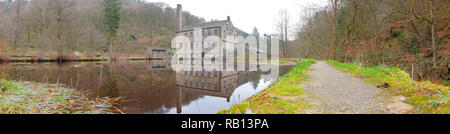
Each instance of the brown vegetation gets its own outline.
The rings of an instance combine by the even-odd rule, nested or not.
[[[0,55],[17,56],[58,57],[66,57],[76,51],[80,52],[86,56],[92,56],[98,53],[106,55],[109,49],[109,45],[105,35],[103,0],[33,0],[29,1],[23,0],[18,0],[8,4],[8,1],[0,1],[0,33]],[[148,48],[168,48],[172,37],[175,36],[175,10],[164,3],[150,3],[133,0],[121,0],[122,7],[120,13],[121,18],[117,36],[113,41],[113,49],[116,54],[130,54],[144,56]],[[184,12],[185,24],[188,25],[195,23],[203,22],[203,19],[192,15],[188,12]]]
[[[414,0],[402,1],[380,0],[376,1],[358,0],[336,0],[332,0],[328,7],[315,9],[309,8],[304,11],[314,13],[302,16],[304,20],[297,33],[297,38],[292,43],[295,50],[291,49],[289,53],[291,57],[300,57],[322,59],[334,59],[340,61],[357,63],[365,66],[384,65],[398,66],[408,70],[413,74],[414,79],[421,80],[436,80],[436,82],[446,81],[450,81],[449,66],[449,34],[448,30],[450,22],[448,15],[450,1],[440,0]],[[336,6],[337,4],[337,15],[334,14]],[[337,28],[337,35],[332,31]]]

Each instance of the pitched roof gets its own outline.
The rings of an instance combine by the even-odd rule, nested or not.
[[[220,27],[224,25],[229,21],[226,20],[222,20],[224,21],[215,21],[202,23],[186,26],[184,26],[182,31],[194,30],[194,28],[207,28],[216,27]]]

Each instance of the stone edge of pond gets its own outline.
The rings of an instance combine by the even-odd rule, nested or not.
[[[82,92],[75,89],[66,87],[60,84],[52,84],[23,81],[16,81],[0,79],[0,114],[114,114],[123,113],[117,106],[122,102],[122,98],[109,98],[105,97],[99,98],[91,98],[87,92]]]

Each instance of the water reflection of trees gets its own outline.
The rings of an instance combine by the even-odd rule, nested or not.
[[[278,77],[278,72],[276,76],[269,72],[263,72],[259,71],[255,72],[244,71],[240,72],[236,71],[195,71],[191,70],[187,70],[181,71],[176,72],[176,83],[178,92],[177,101],[177,113],[182,113],[182,109],[183,105],[187,105],[182,100],[186,94],[193,94],[209,96],[224,98],[224,101],[230,102],[230,99],[234,92],[237,87],[247,83],[251,83],[252,89],[256,89],[257,85],[261,80],[265,82],[270,81],[275,81]],[[292,67],[287,66],[280,69],[280,74],[283,75],[289,71]]]
[[[13,79],[38,82],[45,82],[54,83],[58,82],[84,91],[90,91],[93,97],[99,96],[102,97],[123,97],[127,100],[122,106],[127,113],[166,113],[171,109],[177,107],[177,103],[182,102],[178,105],[187,105],[194,101],[204,97],[206,95],[212,95],[191,90],[181,93],[181,101],[176,99],[180,94],[179,90],[176,85],[178,79],[176,72],[171,70],[164,62],[159,62],[154,64],[151,62],[117,62],[115,63],[107,63],[103,64],[97,63],[77,63],[57,64],[53,63],[39,64],[12,64],[0,66],[0,70]],[[230,87],[228,92],[224,98],[230,96],[236,87],[251,82],[256,87],[262,77],[270,72],[240,72],[231,75],[236,83]],[[279,71],[283,72],[284,68]]]
[[[128,101],[123,104],[127,112],[132,113],[164,113],[168,111],[160,111],[160,107],[176,107],[176,103],[170,98],[176,98],[175,73],[168,68],[162,69],[160,65],[158,65],[158,69],[152,69],[148,67],[153,65],[147,62],[136,62],[128,63],[112,63],[102,64],[88,63],[66,64],[62,65],[54,64],[39,64],[7,66],[1,66],[0,70],[5,73],[13,79],[40,82],[45,82],[54,83],[59,82],[66,85],[86,91],[90,91],[93,97],[99,96],[102,97],[125,97]],[[185,95],[187,96],[182,100],[187,103],[202,96],[194,95]]]

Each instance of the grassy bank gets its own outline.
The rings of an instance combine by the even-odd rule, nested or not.
[[[449,87],[428,82],[423,82],[415,81],[411,79],[409,74],[402,70],[396,67],[379,66],[375,67],[366,67],[362,68],[354,64],[335,62],[337,61],[325,61],[329,64],[341,70],[349,72],[357,76],[364,78],[366,82],[370,83],[381,88],[385,88],[389,92],[407,97],[406,102],[415,106],[416,113],[450,113],[450,105],[447,103],[450,98],[450,94]]]
[[[46,57],[46,58],[26,57],[16,57],[8,58],[2,57],[4,58],[0,58],[0,62],[22,63],[44,62],[106,62],[111,61],[111,58],[105,57],[78,57],[72,58],[74,57],[68,58],[52,58]],[[128,60],[130,61],[145,60],[166,60],[163,58],[158,58],[140,57],[116,57],[112,59],[116,61],[118,60],[120,61],[124,61]]]
[[[297,58],[283,58],[271,59],[270,57],[266,60],[271,63],[275,61],[276,62],[280,65],[286,65],[295,64],[299,62]],[[250,62],[257,63],[258,61],[258,57],[248,57],[250,56],[243,57],[237,56],[235,57],[234,58],[234,62],[240,62],[242,60],[246,62]]]
[[[85,62],[104,61],[109,61],[109,58],[103,57],[68,57],[70,58],[64,57],[57,57],[53,58],[47,57],[42,58],[34,57],[14,57],[6,58],[4,57],[0,59],[0,62]]]
[[[229,109],[219,111],[218,114],[244,114],[250,112],[256,114],[292,114],[297,113],[303,109],[309,106],[301,97],[296,97],[304,93],[303,87],[298,86],[303,82],[307,81],[308,77],[304,73],[308,71],[311,64],[315,62],[314,60],[304,59],[306,60],[301,60],[299,64],[290,72],[275,82],[268,88],[262,91],[256,95],[251,97],[240,104],[233,106]]]
[[[142,57],[128,57],[124,58],[120,58],[118,59],[127,60],[135,61],[138,60],[164,60],[164,58],[156,58]]]
[[[101,114],[120,113],[120,110],[114,106],[119,103],[118,99],[103,98],[93,99],[89,98],[86,93],[79,92],[73,89],[63,87],[57,84],[44,84],[29,82],[19,82],[3,79],[0,79],[0,114]]]

